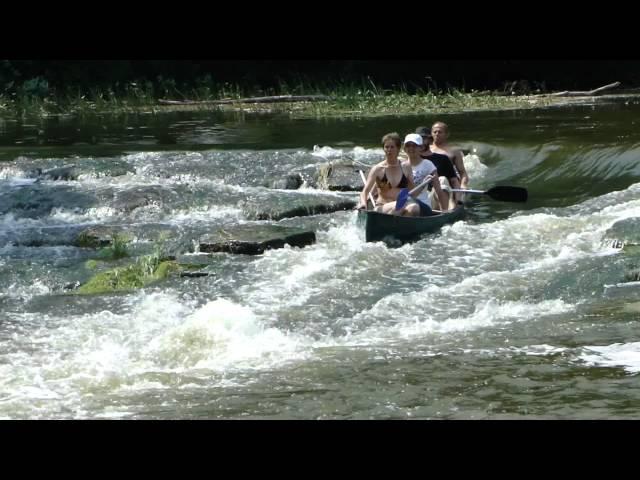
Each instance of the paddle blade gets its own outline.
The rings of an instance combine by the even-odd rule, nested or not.
[[[409,191],[407,188],[403,188],[397,196],[395,209],[397,210],[401,210],[406,205],[409,195]]]
[[[526,202],[528,198],[528,193],[525,188],[509,186],[496,186],[486,191],[486,194],[494,200],[512,202]]]

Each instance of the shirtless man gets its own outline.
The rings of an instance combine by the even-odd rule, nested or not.
[[[418,133],[425,137],[432,139],[432,143],[422,156],[427,159],[431,160],[436,166],[440,177],[444,186],[457,189],[462,188],[468,188],[469,177],[464,166],[463,157],[461,150],[455,149],[448,144],[448,126],[443,122],[439,121],[433,124],[429,135],[424,127],[420,127]],[[447,193],[449,208],[454,208],[457,201],[461,201],[464,194],[459,193],[450,198]]]
[[[449,133],[448,126],[443,122],[440,121],[433,124],[432,128],[433,144],[430,148],[433,154],[446,155],[451,161],[454,167],[459,180],[459,187],[452,185],[452,188],[457,188],[468,189],[469,177],[465,168],[463,158],[463,153],[459,148],[455,148],[449,145],[448,140]],[[456,200],[462,200],[464,194],[460,193],[456,195]]]

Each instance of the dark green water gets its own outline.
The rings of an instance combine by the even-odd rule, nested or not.
[[[415,418],[637,418],[640,384],[639,287],[627,280],[640,261],[631,249],[613,248],[613,241],[639,242],[637,219],[640,214],[640,100],[629,98],[599,104],[534,110],[351,119],[292,120],[287,117],[213,113],[185,113],[76,119],[0,120],[0,418]],[[453,142],[472,152],[464,158],[474,188],[485,189],[497,184],[526,186],[531,199],[525,204],[497,203],[479,195],[469,200],[469,217],[417,242],[391,249],[380,243],[365,243],[353,211],[279,221],[316,230],[317,244],[303,249],[285,248],[257,257],[194,254],[193,246],[202,235],[225,226],[250,223],[254,209],[295,205],[313,199],[355,198],[353,194],[271,190],[263,185],[296,170],[308,174],[325,161],[348,157],[369,165],[381,158],[380,137],[391,130],[403,134],[440,119],[450,124]],[[71,238],[85,227],[117,224],[135,234],[134,252],[148,252],[155,234],[163,231],[172,247],[191,260],[208,264],[209,277],[170,279],[136,292],[90,297],[66,295],[63,286],[91,277],[85,263],[95,252],[71,246]],[[37,172],[73,164],[78,175],[70,180],[28,180]],[[154,201],[130,203],[142,193]]]

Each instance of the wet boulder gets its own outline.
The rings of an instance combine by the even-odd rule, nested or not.
[[[359,173],[359,168],[352,163],[327,163],[319,166],[316,177],[316,181],[319,188],[334,191],[361,191],[364,186]]]
[[[101,294],[122,291],[130,291],[144,287],[152,283],[166,278],[172,273],[179,271],[179,267],[174,260],[158,257],[153,255],[149,255],[138,259],[132,264],[97,273],[84,284],[72,290],[73,293],[81,295]]]
[[[113,204],[113,208],[127,212],[130,212],[137,208],[153,204],[161,205],[163,202],[161,193],[156,187],[145,187],[117,192],[115,196],[115,200]]]
[[[250,216],[257,220],[272,220],[276,221],[282,219],[303,216],[309,216],[353,209],[356,205],[355,201],[347,199],[339,199],[333,201],[318,203],[310,203],[283,210],[273,210],[259,211]]]
[[[194,271],[196,272],[188,271],[183,271],[179,273],[180,278],[181,277],[192,278],[199,278],[204,277],[213,276],[213,273],[204,271]]]
[[[303,177],[298,173],[295,174],[290,174],[283,178],[272,181],[270,185],[269,184],[270,188],[276,189],[295,190],[299,188],[303,185],[304,181]]]
[[[96,225],[88,228],[80,232],[77,236],[75,241],[75,245],[82,248],[102,248],[112,245],[113,239],[119,236],[124,237],[125,230],[123,227],[115,226]]]
[[[603,238],[603,243],[608,245],[612,248],[622,248],[624,253],[628,255],[637,255],[640,251],[637,247],[640,243],[640,233],[638,230],[638,223],[640,219],[632,217],[630,218],[623,219],[615,223],[608,229]]]
[[[293,227],[287,227],[276,225],[241,225],[218,230],[216,233],[201,236],[199,243],[200,252],[207,253],[223,252],[236,254],[259,255],[270,249],[282,248],[287,244],[293,247],[303,247],[315,243],[316,239],[315,232]]]
[[[98,176],[116,177],[120,176],[124,176],[128,174],[135,174],[135,168],[127,163],[119,161],[108,161],[110,162],[99,165],[95,170],[95,174]]]

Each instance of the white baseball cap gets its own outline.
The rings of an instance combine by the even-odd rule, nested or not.
[[[422,137],[418,134],[414,133],[409,133],[411,134],[407,134],[404,140],[404,144],[410,142],[414,143],[419,146],[423,145],[423,141]]]

